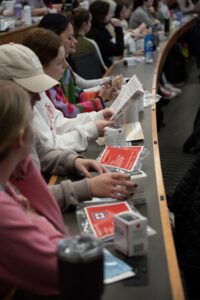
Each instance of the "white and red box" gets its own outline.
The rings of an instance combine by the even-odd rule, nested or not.
[[[127,256],[139,256],[143,255],[147,253],[148,246],[147,229],[147,218],[138,213],[134,212],[127,211],[114,216],[114,244],[115,248]]]

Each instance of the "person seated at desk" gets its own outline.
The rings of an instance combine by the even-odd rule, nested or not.
[[[100,197],[111,197],[121,199],[130,195],[126,187],[133,187],[133,182],[126,176],[120,173],[113,174],[109,173],[103,174],[107,170],[95,160],[86,159],[83,157],[72,151],[58,149],[56,150],[48,147],[39,139],[37,134],[35,134],[32,150],[32,156],[37,166],[44,173],[52,174],[60,176],[73,175],[79,176],[81,174],[87,178],[78,181],[72,182],[68,180],[63,181],[59,184],[49,186],[56,198],[61,209],[65,211],[71,206],[75,206],[80,202],[91,199],[93,196]],[[45,75],[38,59],[34,53],[30,49],[18,44],[10,44],[6,45],[0,46],[0,66],[2,71],[0,74],[0,79],[4,79],[4,83],[6,83],[5,79],[15,81],[29,92],[32,106],[34,106],[39,97],[39,92],[43,91],[58,83],[46,75]],[[93,171],[101,175],[91,178],[90,171]],[[118,194],[119,192],[125,196],[120,198]],[[26,73],[27,77],[24,77]]]
[[[107,68],[106,67],[104,63],[99,49],[98,46],[95,41],[87,38],[86,35],[90,30],[91,26],[92,17],[91,13],[87,10],[82,8],[77,8],[73,13],[73,19],[75,34],[77,41],[76,50],[75,54],[72,54],[72,58],[73,56],[75,57],[84,53],[88,53],[90,52],[94,53],[98,60],[101,66],[103,71],[105,72]]]
[[[57,67],[56,69],[56,64],[60,65],[59,64],[61,60],[61,55],[59,51],[60,46],[64,50],[61,39],[54,32],[41,28],[37,28],[31,32],[29,36],[24,39],[23,44],[31,49],[36,53],[40,60],[46,73],[54,78],[54,79],[59,80],[63,74],[63,70],[59,73]],[[49,98],[58,110],[62,111],[64,117],[67,117],[69,113],[73,110],[74,107],[65,97],[59,84],[58,86],[48,90],[46,93]],[[101,108],[96,110],[103,109],[104,105],[100,96],[98,97],[101,102]],[[92,116],[90,112],[85,119],[86,122],[88,116]],[[67,64],[65,60],[64,70]],[[71,115],[71,117],[77,117],[75,116]],[[63,56],[65,57],[65,52]]]
[[[102,104],[101,99],[97,97],[100,96],[104,102],[105,99],[109,100],[110,98],[112,89],[104,86],[97,88],[97,92],[86,92],[81,89],[90,88],[96,86],[101,85],[110,79],[107,77],[101,79],[87,80],[82,78],[72,71],[71,67],[68,65],[60,81],[61,83],[62,91],[64,95],[69,101],[72,105],[73,109],[70,113],[74,116],[81,112],[86,112],[95,110],[102,109]],[[49,29],[56,33],[60,37],[65,49],[65,53],[66,57],[70,57],[68,55],[76,52],[76,46],[77,42],[74,35],[73,27],[69,19],[65,16],[58,14],[51,14],[44,16],[38,27]],[[112,81],[112,87],[119,89],[122,83],[122,76],[116,76]],[[67,116],[70,117],[70,114]]]
[[[49,97],[44,93],[40,93],[41,100],[35,105],[34,121],[34,125],[41,140],[49,147],[56,149],[66,149],[80,152],[86,150],[89,141],[95,139],[100,135],[103,135],[104,127],[109,126],[114,123],[108,120],[112,117],[112,113],[109,108],[98,112],[92,112],[83,114],[79,114],[76,118],[69,119],[64,117],[61,111],[57,110]],[[49,30],[38,28],[33,31],[24,41],[24,44],[35,50],[41,58],[46,73],[57,79],[61,78],[67,64],[65,58],[65,52],[64,47],[60,39],[56,34]],[[59,87],[55,89],[55,93],[60,93],[62,96],[62,91]],[[57,98],[58,104],[59,106],[59,98]],[[41,35],[43,38],[41,41]],[[60,101],[61,105],[62,101]]]
[[[179,262],[180,269],[183,271],[186,287],[188,294],[188,299],[200,299],[199,279],[200,277],[200,255],[199,257],[200,249],[200,157],[199,152],[194,161],[178,184],[176,188],[172,199],[173,210],[175,217],[175,232],[174,236],[177,254]]]
[[[132,12],[133,8],[133,4],[131,1],[127,0],[119,1],[117,0],[116,3],[117,3],[115,11],[115,18],[118,18],[121,22],[123,29],[125,35],[127,31],[130,31],[134,37],[140,35],[142,35],[145,31],[146,33],[146,26],[143,22],[138,28],[134,29],[128,28],[128,21]]]
[[[152,10],[153,0],[142,0],[137,4],[139,4],[138,6],[133,12],[130,18],[129,23],[129,28],[136,29],[134,28],[138,28],[143,22],[147,27],[152,27],[153,25],[161,23],[157,19],[153,17],[152,12]]]
[[[90,30],[87,35],[89,38],[94,39],[97,43],[100,49],[104,62],[108,68],[112,63],[112,56],[122,56],[124,51],[124,42],[123,31],[120,20],[111,17],[114,16],[110,12],[110,5],[107,1],[95,0],[90,6],[90,11],[92,15],[92,25]],[[116,42],[112,41],[112,37],[106,27],[110,22],[114,26],[115,32],[115,41]]]
[[[200,4],[197,0],[196,4],[192,3],[194,2],[190,0],[185,1],[187,0],[177,0],[176,3],[183,14],[199,13],[200,11]]]
[[[15,83],[2,81],[0,85],[1,86],[0,119],[1,132],[0,137],[0,203],[1,207],[0,212],[0,234],[2,244],[0,248],[0,298],[2,299],[9,294],[17,294],[21,290],[42,296],[54,296],[59,295],[57,272],[57,242],[67,234],[58,205],[38,171],[35,165],[29,156],[33,138],[33,132],[31,127],[32,119],[32,112],[29,94]],[[20,169],[24,170],[23,177],[18,178]],[[19,191],[24,189],[24,195]],[[19,188],[15,189],[18,184]],[[29,299],[28,294],[26,299]]]
[[[23,0],[18,1],[24,6],[26,4],[30,5],[31,9],[32,16],[39,16],[44,15],[48,13],[48,8],[45,4],[43,0],[27,0],[25,1]],[[6,9],[1,13],[5,16],[12,16],[14,12],[11,10]],[[3,6],[5,1],[4,0],[2,2],[2,4]]]

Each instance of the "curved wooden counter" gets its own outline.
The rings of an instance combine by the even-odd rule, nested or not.
[[[158,197],[159,201],[162,224],[168,265],[171,284],[172,287],[173,299],[184,299],[184,295],[182,285],[180,278],[179,269],[177,262],[172,234],[170,226],[167,206],[161,166],[160,159],[158,139],[157,132],[155,103],[152,107],[152,136],[154,156],[155,170],[156,176]],[[194,17],[186,22],[183,26],[175,30],[174,31],[169,38],[166,43],[162,44],[160,52],[155,65],[154,70],[152,86],[152,93],[156,93],[157,89],[157,86],[160,74],[167,55],[172,47],[175,43],[194,23],[196,18]]]
[[[22,42],[24,38],[29,32],[29,31],[37,26],[37,24],[32,24],[34,25],[21,26],[23,27],[16,28],[6,32],[0,33],[0,45],[12,42],[15,43],[22,43]]]

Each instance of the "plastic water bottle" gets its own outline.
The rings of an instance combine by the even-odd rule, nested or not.
[[[144,42],[144,48],[145,62],[148,63],[152,63],[153,61],[153,38],[150,32],[148,32],[145,37]]]
[[[127,43],[128,53],[130,55],[134,53],[135,51],[136,53],[136,44],[134,39],[132,38],[130,38]]]
[[[22,17],[24,24],[29,25],[33,24],[32,23],[31,10],[31,6],[29,5],[25,5],[22,12]]]
[[[22,17],[22,9],[23,7],[21,3],[17,1],[16,1],[14,5],[14,14],[17,19],[21,19]]]
[[[155,52],[158,46],[159,48],[159,39],[158,26],[156,23],[154,26],[153,24],[152,31],[153,43],[154,47],[153,45],[153,49]]]

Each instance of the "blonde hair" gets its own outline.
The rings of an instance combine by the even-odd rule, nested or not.
[[[31,106],[29,94],[22,88],[12,81],[0,80],[0,128],[1,128],[0,133],[0,161],[5,157],[13,143],[19,134],[20,130],[24,129],[28,126],[30,119]]]

